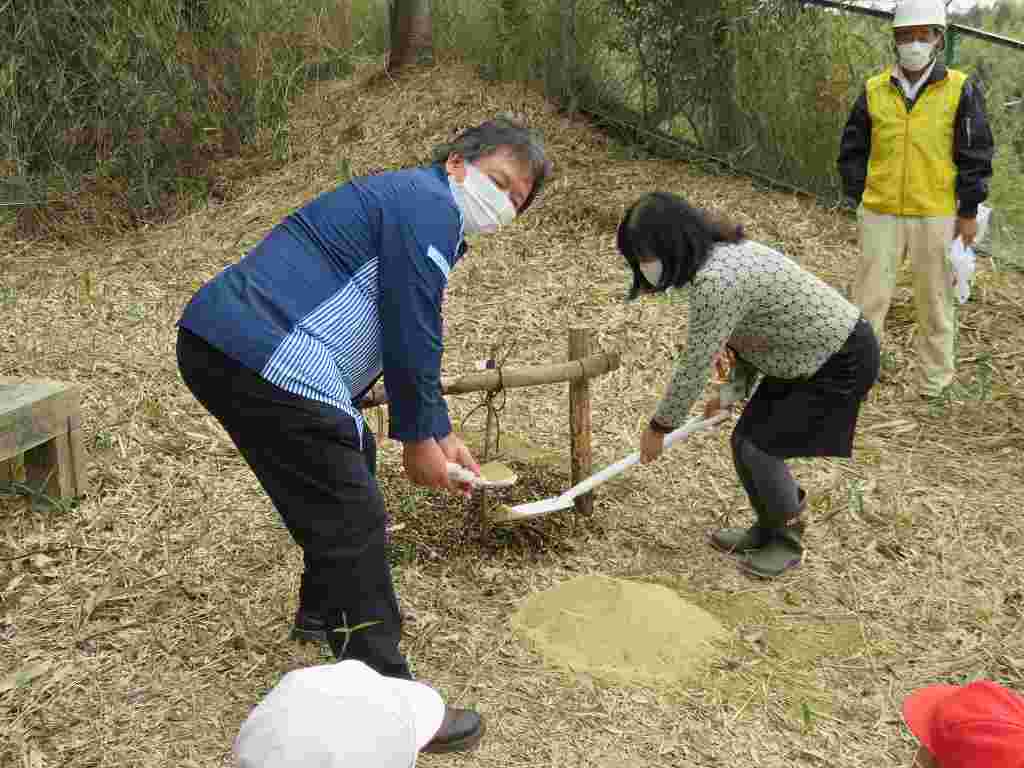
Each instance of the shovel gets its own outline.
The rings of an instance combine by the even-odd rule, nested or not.
[[[481,476],[475,475],[469,470],[453,462],[448,462],[447,466],[448,476],[450,480],[469,484],[473,489],[484,488],[503,488],[508,487],[516,483],[518,478],[513,472],[499,462],[492,462],[481,467]]]
[[[639,462],[641,453],[635,452],[587,478],[558,496],[514,506],[499,505],[492,510],[492,520],[496,523],[513,523],[572,507],[576,498],[591,491],[595,487],[612,478]],[[691,419],[682,427],[666,435],[663,444],[665,449],[695,432],[706,429],[729,417],[730,413],[723,411],[706,420]]]

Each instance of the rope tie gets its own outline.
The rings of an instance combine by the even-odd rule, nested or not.
[[[507,391],[504,386],[503,377],[503,366],[515,347],[514,343],[498,362],[493,356],[486,361],[485,369],[497,371],[498,383],[494,389],[485,391],[481,401],[464,416],[460,424],[460,428],[464,433],[466,423],[478,412],[482,411],[485,415],[485,421],[490,418],[495,426],[495,452],[500,451],[501,429],[501,421],[500,414],[505,409],[507,402]],[[484,462],[489,458],[490,448],[485,425],[483,456]],[[500,405],[496,403],[500,395]]]

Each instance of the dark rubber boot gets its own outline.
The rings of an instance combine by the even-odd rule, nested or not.
[[[800,535],[792,526],[784,529],[775,529],[768,532],[771,538],[759,549],[749,551],[740,562],[739,567],[745,572],[766,579],[774,578],[799,565],[802,560],[803,548]]]
[[[739,553],[744,553],[761,548],[767,544],[771,538],[770,530],[756,524],[748,528],[741,528],[737,527],[720,529],[711,535],[711,542],[714,547],[728,554]],[[785,522],[787,527],[797,530],[798,535],[802,535],[805,525],[799,518],[806,508],[806,492],[801,487],[798,491],[798,505],[795,515]]]
[[[717,549],[728,554],[743,553],[760,548],[767,540],[766,531],[756,524],[748,528],[735,527],[721,529],[711,534],[711,543]]]

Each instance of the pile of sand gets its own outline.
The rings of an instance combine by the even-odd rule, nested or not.
[[[726,637],[728,631],[713,616],[666,587],[593,575],[573,579],[527,599],[512,619],[514,629],[551,663],[617,681],[670,682],[690,677],[716,653],[713,643]]]

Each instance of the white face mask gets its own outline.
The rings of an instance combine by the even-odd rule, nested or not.
[[[457,203],[464,216],[466,234],[495,232],[503,226],[510,224],[516,218],[516,210],[508,195],[497,187],[489,177],[473,165],[467,163],[465,180],[461,184],[451,179],[453,192]]]
[[[641,272],[649,284],[655,288],[659,286],[663,272],[663,265],[660,259],[654,261],[638,263]]]
[[[912,72],[920,71],[929,65],[932,59],[935,47],[934,43],[918,42],[899,44],[897,48],[898,59],[901,66],[906,70]]]

